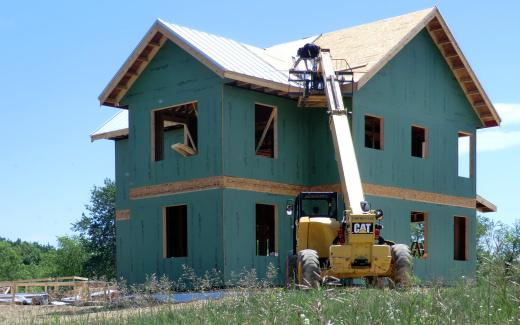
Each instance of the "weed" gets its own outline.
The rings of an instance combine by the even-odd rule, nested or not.
[[[181,304],[174,304],[167,300],[159,302],[149,298],[156,294],[168,295],[178,289],[188,290],[188,284],[198,291],[224,287],[221,274],[215,271],[198,276],[187,267],[181,280],[174,282],[163,276],[150,275],[144,284],[137,286],[128,286],[120,292],[135,297],[131,299],[121,296],[119,301],[126,301],[126,305],[133,307],[120,310],[85,314],[65,319],[67,323],[81,324],[92,323],[101,324],[140,323],[167,324],[314,324],[497,324],[520,324],[520,286],[518,281],[520,274],[518,264],[499,267],[490,263],[479,268],[476,278],[461,278],[451,286],[436,283],[397,290],[338,286],[334,279],[319,289],[284,289],[273,286],[272,280],[277,279],[277,270],[271,265],[266,272],[266,280],[259,280],[256,270],[243,270],[225,284],[234,286],[229,290],[235,293],[219,300]],[[49,324],[64,323],[65,318],[53,316],[44,320]]]

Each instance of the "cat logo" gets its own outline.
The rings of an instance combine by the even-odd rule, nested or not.
[[[352,226],[352,233],[357,234],[369,234],[373,233],[373,224],[371,223],[353,223]]]

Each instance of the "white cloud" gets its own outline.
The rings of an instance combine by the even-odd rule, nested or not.
[[[520,104],[514,103],[497,103],[494,105],[497,111],[501,118],[502,122],[502,126],[516,125],[520,124]]]
[[[520,130],[511,130],[511,131],[496,129],[487,130],[479,131],[477,139],[477,152],[490,151],[496,151],[517,146],[520,146]]]
[[[511,148],[512,147],[520,146],[520,104],[516,103],[496,103],[494,105],[502,120],[501,126],[497,128],[492,128],[482,129],[478,131],[477,142],[477,152],[492,151],[497,151]],[[459,154],[465,153],[465,150],[460,151],[459,147]]]

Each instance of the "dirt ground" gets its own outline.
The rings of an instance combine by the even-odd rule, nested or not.
[[[110,309],[100,306],[57,306],[47,305],[41,306],[0,304],[0,324],[36,324],[44,322],[51,322],[64,323],[75,320],[90,320],[95,322],[96,319],[108,319],[114,317],[118,318],[125,317],[145,312],[152,312],[155,310],[163,308],[182,308],[188,306],[192,306],[195,304],[200,304],[203,302],[192,302],[186,303],[165,306],[167,305],[148,307],[141,307],[137,308],[133,307],[118,309]]]

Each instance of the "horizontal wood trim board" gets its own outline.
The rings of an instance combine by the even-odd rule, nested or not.
[[[307,186],[281,183],[277,182],[228,176],[215,176],[211,177],[140,187],[130,189],[129,196],[132,200],[156,197],[174,194],[216,189],[233,189],[281,195],[294,196],[301,192],[308,191],[330,191],[341,192],[341,188],[340,184],[335,184],[315,186]],[[461,197],[396,187],[363,183],[363,188],[366,195],[385,197],[397,199],[430,203],[475,209],[476,203],[474,198]]]
[[[130,210],[128,209],[124,209],[126,210],[116,210],[116,220],[120,221],[123,220],[129,220],[130,218]]]

